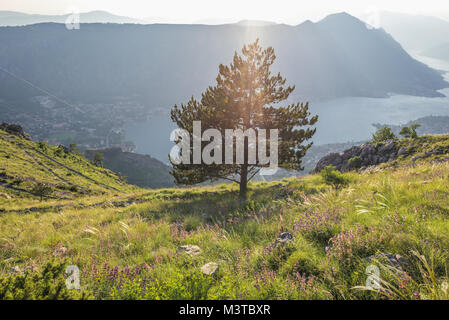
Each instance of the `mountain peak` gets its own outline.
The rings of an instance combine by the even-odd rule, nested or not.
[[[322,24],[330,24],[342,26],[345,25],[364,24],[362,21],[355,17],[345,12],[341,12],[339,13],[331,14],[326,17],[317,23]]]
[[[275,22],[259,20],[241,20],[236,23],[237,25],[246,26],[257,26],[255,27],[266,26],[274,25],[276,24]]]

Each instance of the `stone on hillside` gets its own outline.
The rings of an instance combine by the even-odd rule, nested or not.
[[[35,265],[29,265],[31,266],[26,266],[24,269],[24,273],[32,273],[37,272],[37,267],[33,266]]]
[[[177,252],[181,253],[185,253],[191,256],[195,256],[201,253],[201,248],[195,245],[185,245],[178,247]]]
[[[392,267],[396,268],[397,269],[402,270],[402,268],[408,264],[408,262],[405,258],[398,254],[394,254],[386,253],[383,252],[378,254],[370,256],[367,260],[370,261],[375,262],[379,261],[380,263],[385,262]]]
[[[274,248],[275,247],[278,245],[284,245],[293,241],[293,235],[287,232],[283,232],[285,233],[280,234],[276,240],[274,244]]]
[[[406,154],[407,154],[408,151],[407,148],[400,148],[398,152],[398,156],[400,156]]]
[[[11,199],[11,196],[5,193],[1,192],[0,193],[0,197],[2,197],[6,199]]]
[[[10,269],[11,271],[11,273],[18,275],[18,274],[22,274],[22,271],[20,267],[19,266],[15,266]]]
[[[202,274],[211,275],[211,276],[217,273],[219,267],[217,263],[213,262],[209,262],[201,267],[201,271],[204,273]]]
[[[54,252],[53,253],[54,256],[62,256],[66,254],[68,250],[66,247],[61,246],[61,247],[56,248]]]

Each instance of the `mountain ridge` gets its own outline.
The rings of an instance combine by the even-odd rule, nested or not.
[[[66,20],[72,13],[56,15],[36,14],[31,14],[15,11],[0,11],[0,26],[22,26],[40,23],[65,23]],[[113,14],[109,12],[101,10],[95,10],[86,12],[79,13],[81,23],[146,23],[142,20]]]
[[[39,86],[61,95],[66,98],[94,96],[101,99],[113,96],[139,96],[146,105],[169,107],[193,95],[197,95],[215,80],[218,64],[231,62],[233,52],[244,44],[259,38],[264,46],[273,46],[278,56],[275,66],[297,89],[291,98],[305,100],[328,99],[347,96],[386,97],[390,93],[435,97],[442,96],[437,90],[448,86],[440,74],[412,58],[392,37],[382,30],[369,30],[363,22],[347,14],[337,14],[313,24],[303,24],[297,27],[278,24],[260,27],[242,27],[234,24],[213,26],[156,24],[152,25],[84,24],[80,30],[69,31],[62,25],[47,23],[21,27],[0,28],[0,40],[7,45],[0,52],[1,61],[18,75]],[[0,78],[3,89],[0,93],[6,97],[17,90],[17,83],[3,74]],[[19,45],[11,41],[11,37],[20,37],[24,40]],[[19,96],[27,96],[27,89],[22,86]],[[359,26],[348,31],[347,26],[355,23]],[[165,92],[170,87],[174,94]]]

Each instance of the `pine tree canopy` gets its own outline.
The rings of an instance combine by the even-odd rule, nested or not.
[[[273,47],[263,49],[257,39],[253,44],[244,45],[240,56],[236,51],[231,65],[220,65],[215,86],[208,87],[198,102],[193,96],[186,104],[175,105],[171,111],[171,119],[177,124],[178,128],[186,130],[193,138],[194,130],[194,121],[201,121],[201,132],[202,136],[207,129],[218,129],[224,138],[228,129],[245,131],[252,128],[257,134],[262,129],[266,129],[266,152],[270,154],[271,145],[270,141],[271,129],[277,129],[278,135],[278,166],[287,169],[302,170],[301,160],[313,143],[304,143],[314,135],[316,128],[311,127],[317,122],[319,116],[311,116],[308,103],[296,103],[283,107],[279,104],[286,100],[296,87],[285,85],[286,81],[279,73],[274,75],[269,71],[276,58]],[[240,184],[240,197],[246,200],[247,184],[261,169],[268,166],[261,159],[258,153],[255,160],[251,161],[251,150],[257,150],[257,145],[253,146],[248,143],[249,139],[244,136],[243,163],[234,162],[230,164],[225,162],[208,164],[195,162],[193,146],[190,145],[190,163],[176,163],[171,160],[173,167],[172,174],[178,184],[191,185],[210,180],[223,179],[234,181]],[[225,141],[219,141],[220,147],[211,151],[207,149],[217,159],[225,159]],[[200,142],[202,153],[215,138]],[[236,148],[236,139],[233,143],[234,159],[237,159]],[[261,139],[259,133],[255,139]]]

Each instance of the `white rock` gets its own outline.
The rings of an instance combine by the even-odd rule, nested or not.
[[[209,275],[213,275],[217,272],[218,268],[219,267],[217,263],[211,262],[208,263],[201,267],[201,270],[204,274]]]
[[[178,247],[177,252],[184,253],[185,253],[191,256],[195,256],[201,253],[201,248],[195,245],[185,245]]]

